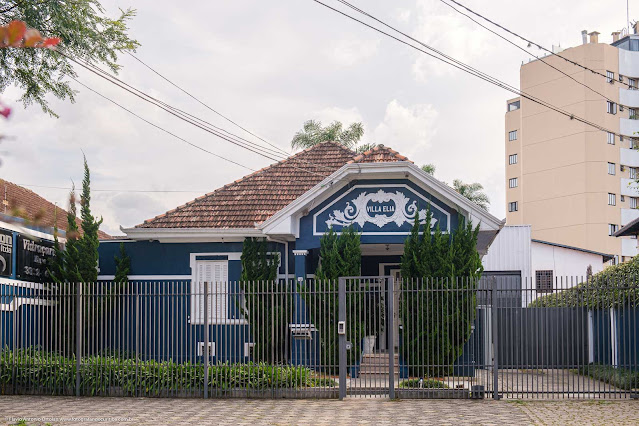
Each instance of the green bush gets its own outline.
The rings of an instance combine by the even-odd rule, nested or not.
[[[399,385],[400,388],[420,388],[433,389],[437,388],[442,389],[449,388],[446,384],[439,380],[433,379],[424,379],[420,387],[420,380],[422,379],[416,378],[411,379],[407,379],[400,382]]]
[[[590,309],[600,309],[620,307],[632,307],[637,306],[639,299],[639,287],[638,283],[639,273],[639,255],[628,262],[609,267],[591,277],[585,282],[581,283],[574,287],[541,297],[530,303],[528,307],[586,307]]]
[[[83,394],[88,395],[106,394],[110,388],[120,388],[128,394],[141,393],[152,396],[167,391],[196,391],[203,388],[204,380],[204,365],[187,362],[178,364],[172,361],[140,361],[136,364],[135,359],[123,359],[106,356],[90,356],[83,358],[80,374]],[[5,389],[14,385],[20,389],[51,394],[70,394],[75,389],[76,358],[68,358],[34,349],[22,349],[15,352],[8,350],[0,351],[0,386]],[[209,367],[209,387],[213,389],[227,390],[234,389],[248,389],[253,390],[279,388],[334,387],[336,383],[331,379],[316,377],[313,371],[305,367],[284,365],[269,365],[261,363],[235,364],[219,363]]]
[[[630,390],[639,388],[639,372],[623,368],[593,364],[578,369],[577,372],[582,375],[588,376],[594,379],[602,381],[620,389],[626,390]]]

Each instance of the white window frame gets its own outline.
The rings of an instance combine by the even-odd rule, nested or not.
[[[617,112],[617,105],[616,103],[611,101],[607,101],[607,113],[612,114],[616,114]]]
[[[516,201],[512,202],[509,202],[508,208],[509,206],[509,212],[517,212],[518,210],[518,202]]]
[[[512,154],[510,155],[509,156],[509,165],[512,165],[517,164],[518,160],[518,154]]]
[[[198,274],[198,267],[200,264],[223,265],[226,275],[218,282],[210,282],[209,287],[209,324],[213,325],[218,324],[235,324],[239,325],[248,323],[245,319],[233,319],[229,317],[230,302],[228,296],[229,287],[228,272],[228,264],[231,257],[238,257],[238,261],[241,253],[191,253],[191,267],[192,271],[191,284],[191,314],[190,323],[193,325],[200,325],[204,324],[204,318],[201,314],[200,309],[200,303],[204,304],[204,285]],[[198,260],[195,256],[227,256],[227,260]],[[218,313],[222,311],[226,314],[224,316]]]
[[[616,175],[616,164],[614,163],[608,162],[608,174],[611,175]]]
[[[614,233],[618,231],[618,225],[614,224],[609,224],[609,236],[613,236]]]
[[[616,206],[616,194],[612,193],[608,193],[608,205],[612,206]]]
[[[606,71],[606,78],[608,83],[610,83],[614,82],[615,76],[614,77],[614,72],[610,71]]]
[[[509,131],[508,137],[509,139],[509,141],[514,141],[518,139],[518,130],[512,130],[514,131]]]
[[[638,204],[637,201],[637,197],[630,197],[629,200],[629,207],[632,209],[636,209]]]
[[[611,145],[615,145],[615,134],[611,132],[607,132],[607,143]]]
[[[516,188],[518,185],[518,178],[516,177],[514,178],[510,178],[509,181],[509,188]]]

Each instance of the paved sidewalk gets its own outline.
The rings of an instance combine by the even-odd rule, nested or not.
[[[183,399],[43,397],[39,396],[0,396],[0,423],[5,424],[15,424],[19,418],[27,418],[27,424],[41,425],[46,424],[148,424],[265,424],[276,425],[299,424],[327,425],[338,424],[514,424],[520,425],[535,424],[639,424],[639,401],[510,401],[432,400],[392,401],[380,399],[349,399],[344,401],[324,400],[219,400]]]

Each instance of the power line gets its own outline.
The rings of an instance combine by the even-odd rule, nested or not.
[[[488,31],[501,38],[512,45],[526,53],[532,55],[543,63],[559,72],[572,80],[585,87],[609,101],[614,102],[614,101],[598,91],[594,89],[582,82],[581,82],[562,70],[547,62],[541,57],[534,55],[524,48],[520,46],[493,30],[487,27],[476,20],[467,14],[459,10],[452,5],[448,3],[444,0],[439,0],[444,4],[452,9],[456,12],[466,17]]]
[[[552,51],[537,43],[536,43],[521,35],[492,20],[473,10],[455,0],[449,0],[453,3],[497,27],[517,37],[531,45],[533,45],[541,49],[570,63],[583,69],[584,69],[608,79],[608,76],[596,70],[590,68],[577,62],[572,60]],[[619,82],[629,88],[634,88],[629,83]]]
[[[161,127],[156,124],[151,122],[113,100],[84,84],[74,77],[71,77],[75,82],[84,87],[88,90],[96,94],[106,100],[112,103],[150,125],[197,149],[221,159],[252,171],[256,170],[249,167],[227,158],[214,153],[181,137]]]
[[[404,44],[429,56],[488,82],[548,108],[570,118],[598,129],[621,136],[620,134],[611,131],[597,124],[582,118],[522,91],[488,74],[474,68],[410,36],[386,23],[351,4],[343,0],[337,0],[341,3],[376,21],[409,39],[418,43],[436,54],[431,53],[365,22],[354,17],[319,0],[313,0],[313,1],[350,19]]]
[[[103,70],[93,65],[71,57],[61,52],[58,52],[73,62],[113,84],[147,102],[152,104],[181,119],[197,127],[236,145],[263,156],[273,161],[280,162],[287,158],[281,158],[282,154],[276,153],[268,148],[263,147],[220,128],[212,125],[206,121],[196,117],[155,98],[107,73]],[[291,159],[300,163],[305,163],[316,168],[323,168],[334,172],[332,168],[300,159]],[[318,173],[289,164],[290,167],[325,178],[328,175]],[[221,132],[227,133],[229,136],[219,133]],[[207,124],[214,128],[209,128]]]
[[[180,190],[143,190],[121,189],[99,189],[91,188],[91,192],[106,192],[129,193],[206,193],[211,191]],[[53,189],[69,191],[73,189],[72,187],[54,186],[41,185],[27,184],[17,183],[16,185],[25,187],[36,188]]]
[[[131,53],[127,51],[130,56],[167,82],[181,91],[211,111],[242,130],[267,144],[277,149],[287,155],[291,154],[278,146],[266,140],[247,129],[233,120],[224,115],[211,107],[172,81],[157,71],[149,65],[136,56]]]

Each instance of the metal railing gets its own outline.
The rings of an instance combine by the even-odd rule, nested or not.
[[[201,397],[332,398],[355,397],[452,398],[635,398],[639,387],[639,284],[634,277],[610,281],[574,278],[555,279],[539,293],[533,280],[511,275],[479,279],[452,279],[396,280],[392,277],[349,277],[334,281],[212,282],[168,281],[118,283],[34,284],[26,288],[0,285],[0,393],[28,394]]]

